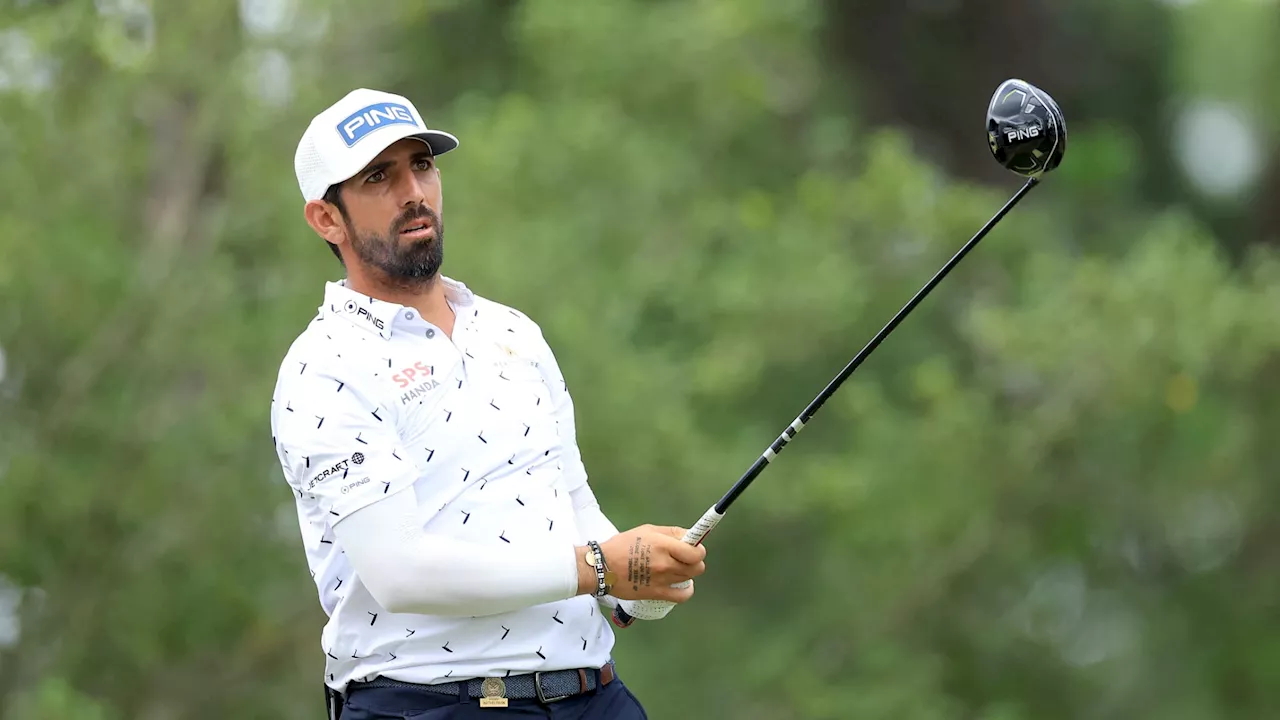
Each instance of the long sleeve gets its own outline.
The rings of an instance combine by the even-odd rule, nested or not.
[[[379,604],[394,613],[417,613],[445,616],[481,616],[511,611],[576,596],[578,586],[577,562],[573,545],[526,545],[501,548],[475,546],[457,539],[426,533],[419,525],[413,487],[350,514],[334,526],[334,532],[366,588]]]

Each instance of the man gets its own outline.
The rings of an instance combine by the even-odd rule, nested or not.
[[[316,116],[298,144],[295,168],[309,226],[324,239],[345,267],[346,280],[327,283],[322,306],[282,360],[270,415],[277,454],[294,495],[306,557],[329,621],[322,634],[329,713],[344,720],[521,716],[624,720],[647,717],[609,659],[615,638],[608,619],[619,599],[689,600],[693,590],[670,587],[704,573],[705,549],[680,543],[684,529],[643,525],[620,533],[598,507],[577,447],[573,403],[554,356],[535,321],[442,275],[444,229],[438,157],[458,147],[456,136],[428,128],[410,100],[397,95],[359,88]]]

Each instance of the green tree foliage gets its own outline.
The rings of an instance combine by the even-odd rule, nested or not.
[[[866,121],[822,39],[834,10],[806,0],[669,3],[555,1],[355,5],[315,0],[228,3],[18,3],[7,8],[0,106],[0,334],[0,611],[0,715],[17,718],[319,717],[322,619],[297,541],[295,514],[273,454],[267,414],[279,359],[342,269],[304,223],[291,165],[296,140],[311,115],[353,86],[385,87],[414,97],[429,121],[461,136],[461,149],[443,158],[447,272],[483,294],[524,309],[543,326],[574,392],[585,461],[603,505],[617,524],[694,522],[849,359],[1018,187],[1012,175],[996,187],[957,180],[931,159],[930,139]],[[1273,253],[1212,234],[1210,221],[1180,206],[1152,209],[1133,203],[1151,151],[1129,108],[1073,127],[1066,165],[1025,200],[894,334],[768,470],[708,541],[710,569],[689,606],[619,634],[620,672],[657,718],[892,718],[896,720],[1269,717],[1280,703],[1274,520],[1280,267]],[[1197,82],[1192,61],[1157,58],[1171,75]],[[1119,26],[1141,34],[1128,8],[1113,8]],[[1275,54],[1256,27],[1248,52]],[[977,129],[966,152],[986,152]],[[975,128],[987,97],[973,98]]]

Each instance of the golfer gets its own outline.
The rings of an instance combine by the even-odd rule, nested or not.
[[[456,136],[428,128],[412,102],[398,95],[358,88],[316,116],[301,138],[294,163],[307,222],[341,260],[346,278],[326,285],[321,306],[282,360],[270,410],[276,453],[296,502],[303,547],[327,621],[321,637],[329,715],[347,720],[379,718],[485,718],[505,716],[629,720],[647,717],[642,707],[623,683],[610,657],[615,639],[610,621],[619,598],[687,601],[694,591],[670,586],[703,574],[705,549],[680,542],[684,528],[643,525],[620,533],[598,506],[576,444],[573,402],[552,351],[534,320],[441,274],[444,233],[440,156],[459,146]]]

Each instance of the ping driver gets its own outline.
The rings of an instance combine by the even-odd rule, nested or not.
[[[1064,117],[1056,102],[1044,91],[1022,80],[1010,79],[1000,84],[990,100],[986,120],[989,145],[992,155],[1002,166],[1028,179],[1022,187],[923,287],[817,396],[765,451],[720,500],[708,510],[684,536],[682,541],[694,545],[700,544],[722,519],[731,505],[804,427],[844,382],[915,307],[1040,180],[1042,176],[1058,167],[1065,153],[1067,134]],[[671,602],[651,600],[630,601],[621,599],[614,615],[624,623],[632,619],[655,620],[665,617],[675,605]],[[688,587],[689,580],[676,587]]]

